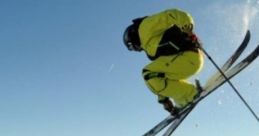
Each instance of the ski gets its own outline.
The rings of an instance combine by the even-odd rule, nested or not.
[[[222,67],[221,70],[224,71],[225,71],[231,67],[233,63],[237,60],[247,46],[250,40],[251,35],[250,30],[247,30],[244,38],[242,42],[239,47],[238,47],[234,53],[225,63]]]
[[[195,100],[193,104],[186,108],[185,108],[183,112],[179,118],[175,118],[174,121],[163,136],[170,136],[173,132],[181,123],[186,117],[200,101],[203,99],[215,90],[227,81],[224,77],[221,76],[218,81],[213,84],[215,85],[207,85],[208,87],[207,89],[203,89],[205,90],[197,100]],[[229,80],[230,79],[236,75],[241,71],[255,60],[259,55],[259,45],[258,45],[253,52],[244,59],[243,60],[228,71],[227,71],[226,76]]]
[[[239,57],[243,52],[247,46],[250,40],[251,35],[249,30],[247,30],[244,38],[242,42],[233,54],[224,64],[221,69],[224,72],[228,70],[234,63]],[[211,77],[207,82],[208,83],[212,83],[217,80],[218,80],[218,79],[221,75],[221,74],[219,71],[217,72],[212,76]]]
[[[250,38],[251,35],[249,30],[247,30],[244,40],[242,42],[233,54],[224,64],[221,69],[225,72],[226,71],[227,71],[238,58],[242,53],[247,46],[249,42]],[[151,136],[157,134],[159,132],[168,125],[175,119],[171,117],[173,116],[169,116],[161,122],[149,131],[142,136]],[[211,84],[215,81],[220,77],[220,73],[218,72],[216,72],[208,81],[206,85]]]

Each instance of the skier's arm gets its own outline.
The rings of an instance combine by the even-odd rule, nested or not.
[[[169,28],[175,24],[171,17],[169,15],[168,11],[165,11],[149,16],[142,21],[139,27],[139,34],[141,43],[141,47],[146,51],[149,56],[155,56],[156,50],[162,37],[164,32]]]
[[[188,34],[181,31],[177,26],[174,26],[165,31],[165,32],[156,50],[156,52],[154,56],[148,55],[149,59],[153,60],[159,57],[160,56],[164,56],[173,55],[186,50],[190,50],[194,48],[198,48],[201,44],[198,39],[196,35],[194,33]]]

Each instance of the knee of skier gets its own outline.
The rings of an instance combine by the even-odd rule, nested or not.
[[[147,86],[155,93],[157,94],[166,88],[166,84],[165,81],[166,83],[165,79],[159,78],[153,78],[147,81],[146,82]]]
[[[143,72],[143,77],[145,81],[146,84],[150,90],[156,94],[158,94],[158,93],[166,88],[166,80],[163,73],[151,72],[147,71],[149,72]]]

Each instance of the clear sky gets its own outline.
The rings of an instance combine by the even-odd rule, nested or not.
[[[152,14],[170,8],[179,8],[190,12],[193,16],[196,23],[195,30],[203,42],[206,49],[218,64],[222,64],[242,40],[246,28],[251,29],[252,37],[250,44],[244,55],[253,49],[259,42],[259,16],[258,12],[259,4],[258,0],[194,0],[190,1],[162,0],[147,0],[143,1],[137,0],[115,0],[109,1],[99,0],[0,0],[0,136],[140,136],[168,115],[158,103],[155,96],[147,89],[141,76],[142,68],[149,62],[144,53],[129,52],[122,43],[122,33],[131,20],[135,18]],[[224,85],[198,105],[195,109],[175,132],[174,136],[259,136],[259,124],[248,111],[234,92],[228,85]],[[232,80],[241,93],[255,111],[259,115],[259,69],[259,63],[257,59],[252,65]],[[203,85],[215,69],[207,58],[202,72],[192,78],[199,78]]]

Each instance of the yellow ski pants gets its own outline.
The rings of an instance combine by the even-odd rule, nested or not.
[[[177,107],[182,107],[192,101],[197,93],[196,86],[187,81],[187,79],[196,73],[200,71],[203,65],[204,60],[203,55],[200,51],[196,52],[192,51],[186,51],[184,52],[170,56],[162,56],[158,58],[146,66],[143,71],[143,75],[146,84],[150,90],[154,93],[159,96],[159,99],[162,99],[166,97],[169,97],[173,99]]]

